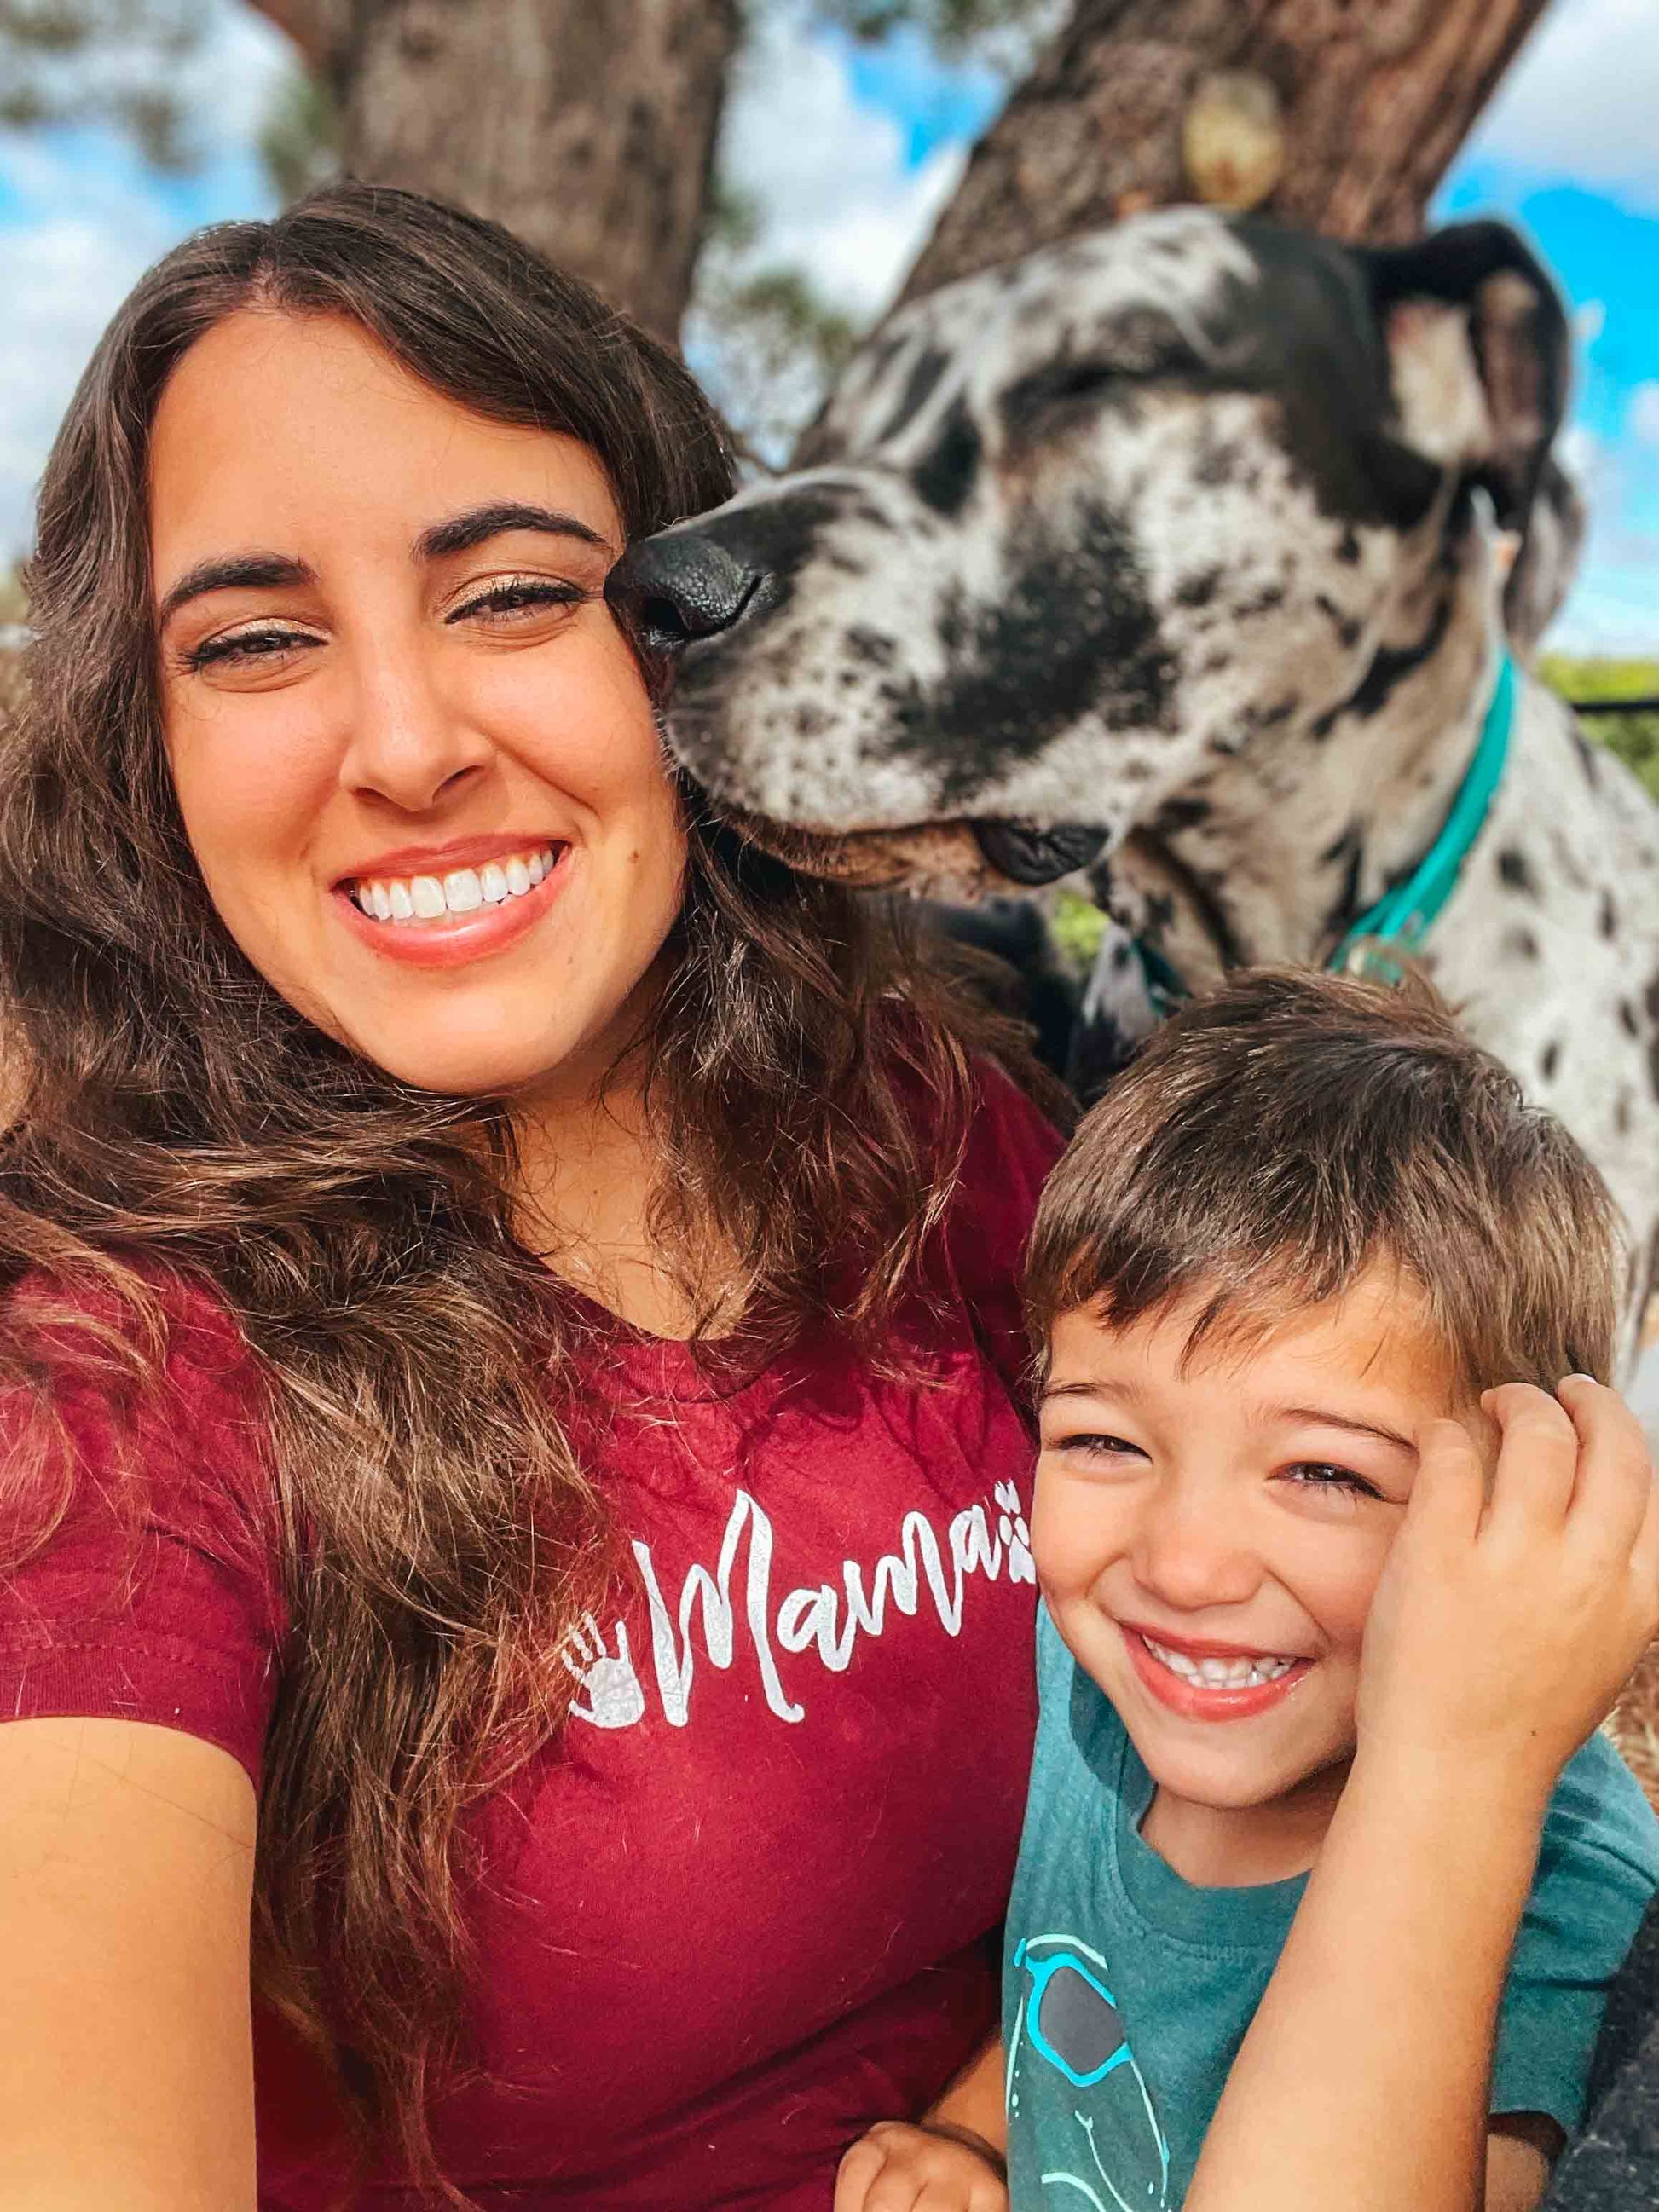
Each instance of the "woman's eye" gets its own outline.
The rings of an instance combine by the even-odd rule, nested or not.
[[[478,615],[504,617],[554,607],[574,607],[596,596],[569,582],[549,579],[517,578],[499,581],[461,603],[445,617],[451,625]]]
[[[1333,1492],[1379,1500],[1383,1494],[1376,1486],[1351,1469],[1332,1463],[1304,1462],[1284,1470],[1284,1478],[1297,1486],[1317,1492]]]
[[[319,641],[313,633],[285,627],[265,625],[223,633],[204,639],[185,651],[181,657],[183,667],[193,673],[213,665],[251,665]]]

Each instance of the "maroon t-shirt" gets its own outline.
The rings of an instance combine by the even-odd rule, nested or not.
[[[1033,1577],[1024,1519],[1032,1451],[1020,1401],[1024,1352],[1013,1278],[1056,1136],[1010,1085],[989,1073],[943,1249],[950,1290],[921,1346],[933,1388],[881,1381],[844,1350],[820,1345],[738,1393],[712,1389],[685,1348],[608,1322],[582,1379],[610,1411],[596,1473],[621,1540],[611,1598],[549,1662],[579,1678],[564,1735],[477,1815],[482,1875],[466,1895],[477,1956],[464,2039],[477,2078],[434,2103],[434,2134],[445,2171],[485,2207],[830,2211],[837,2160],[875,2119],[916,2114],[997,2021],[997,1926],[1012,1881],[1033,1726]],[[0,1714],[118,1716],[176,1727],[226,1747],[257,1780],[283,1650],[258,1389],[228,1322],[203,1299],[180,1305],[164,1403],[129,1420],[145,1476],[136,1554],[113,1466],[111,1407],[84,1389],[66,1401],[78,1473],[70,1513],[47,1550],[0,1586]],[[257,2022],[260,2201],[266,2212],[323,2212],[347,2171],[327,2097],[298,2052],[264,2019]],[[382,2173],[358,2200],[386,2211],[417,2200]]]

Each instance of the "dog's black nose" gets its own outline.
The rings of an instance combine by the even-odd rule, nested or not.
[[[605,588],[607,599],[639,644],[653,653],[672,653],[693,641],[717,635],[732,627],[758,594],[769,572],[694,529],[679,528],[635,544],[611,570]]]

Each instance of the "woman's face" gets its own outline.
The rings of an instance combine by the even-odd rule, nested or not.
[[[586,1091],[641,1022],[681,897],[685,839],[641,675],[601,594],[623,529],[604,469],[579,441],[477,416],[414,379],[349,321],[250,310],[219,324],[181,360],[165,391],[154,428],[149,501],[164,732],[185,827],[215,905],[246,957],[287,1000],[327,1032],[410,1084],[461,1094]]]

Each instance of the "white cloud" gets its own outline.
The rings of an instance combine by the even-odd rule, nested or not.
[[[1628,403],[1627,426],[1632,436],[1644,446],[1659,448],[1659,380],[1649,380],[1638,384],[1632,391]]]
[[[1634,203],[1659,208],[1659,51],[1653,0],[1555,0],[1505,77],[1468,143],[1470,157],[1490,156],[1524,169],[1565,178],[1593,189],[1612,189]]]
[[[0,549],[14,556],[29,542],[34,486],[56,428],[91,349],[110,316],[143,270],[168,242],[129,206],[103,220],[74,210],[24,227],[0,230],[0,297],[7,303],[0,332]]]
[[[810,38],[799,21],[781,12],[758,38],[743,65],[727,113],[722,154],[727,175],[756,202],[763,222],[754,260],[801,266],[832,301],[861,318],[874,315],[887,303],[954,187],[966,156],[961,149],[943,149],[916,171],[907,171],[902,133],[890,118],[858,104],[842,63],[828,46]]]

